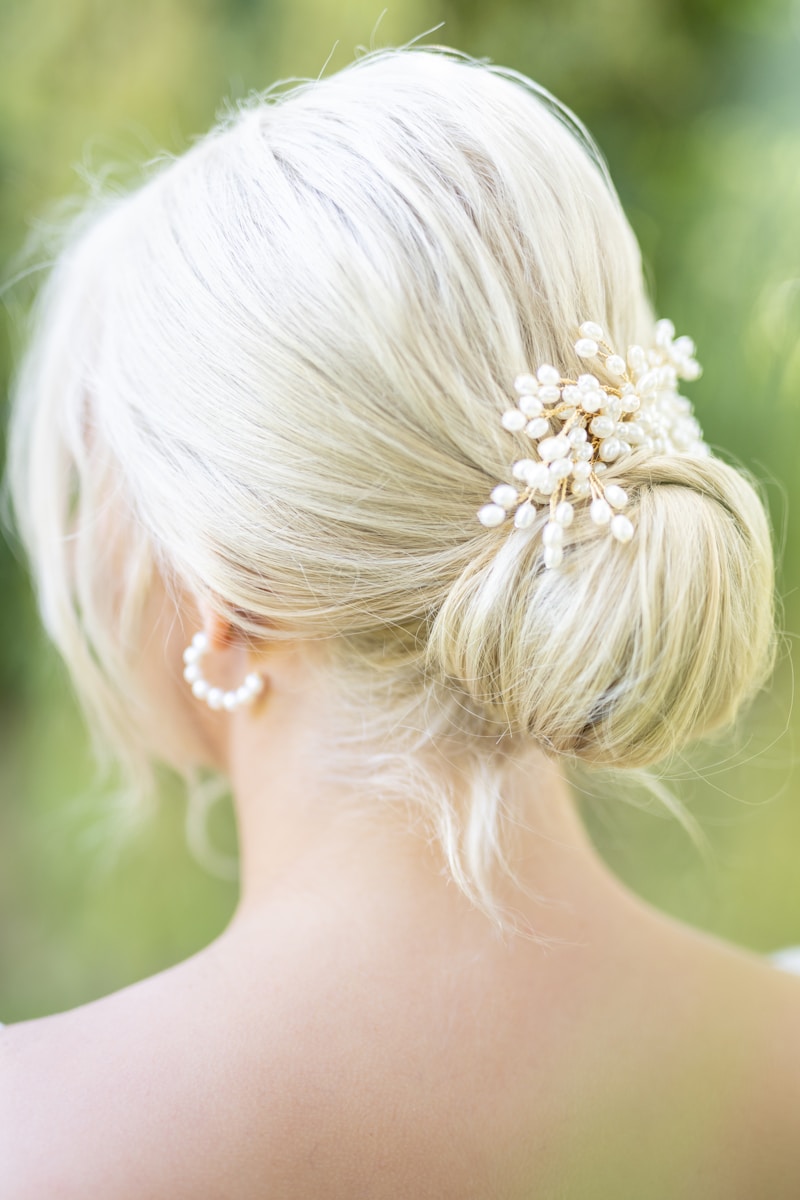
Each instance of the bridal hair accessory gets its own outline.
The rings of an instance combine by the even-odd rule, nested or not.
[[[655,327],[655,345],[649,349],[631,344],[624,358],[609,346],[601,325],[589,320],[580,325],[575,351],[582,360],[597,361],[601,372],[615,382],[603,382],[594,374],[580,374],[576,380],[564,379],[556,368],[544,363],[534,374],[524,374],[515,379],[518,406],[502,414],[501,425],[511,433],[524,433],[535,443],[539,458],[520,458],[510,471],[518,486],[502,482],[491,492],[491,501],[478,511],[478,520],[486,527],[500,526],[512,512],[516,529],[527,529],[537,520],[537,505],[549,505],[549,518],[542,531],[545,567],[558,567],[563,559],[564,530],[574,522],[574,501],[590,500],[590,519],[600,530],[605,529],[620,542],[629,542],[635,533],[631,520],[620,511],[629,503],[626,491],[615,483],[604,485],[601,478],[610,464],[643,447],[655,454],[708,456],[710,452],[688,399],[678,394],[678,379],[695,380],[701,373],[691,337],[676,337],[672,321],[659,320]]]
[[[191,686],[193,694],[199,699],[205,701],[211,709],[233,711],[250,703],[264,690],[264,678],[259,673],[249,673],[240,687],[232,690],[225,690],[211,685],[204,677],[200,665],[200,661],[209,648],[207,635],[203,632],[198,632],[194,636],[190,645],[184,652],[183,659],[185,664],[184,677]]]

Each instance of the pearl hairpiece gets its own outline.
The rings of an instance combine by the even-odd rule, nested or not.
[[[574,500],[590,499],[590,519],[599,529],[606,528],[620,543],[632,540],[635,526],[621,511],[629,503],[625,490],[616,484],[603,485],[600,478],[609,464],[644,446],[654,453],[707,456],[710,452],[688,399],[678,393],[678,379],[694,380],[701,374],[691,337],[676,337],[672,321],[660,319],[655,328],[655,345],[648,349],[631,344],[624,359],[608,345],[602,327],[591,320],[581,324],[574,350],[582,360],[598,360],[601,369],[616,382],[602,383],[595,374],[580,374],[577,380],[564,379],[556,368],[545,363],[533,374],[521,374],[515,381],[518,406],[503,413],[501,423],[508,432],[526,434],[535,443],[539,458],[521,458],[513,464],[511,474],[521,487],[502,482],[491,492],[491,501],[478,511],[478,520],[486,527],[500,526],[514,510],[513,526],[521,530],[535,524],[538,503],[549,504],[550,516],[542,531],[545,567],[554,568],[562,563],[564,531],[574,521]]]

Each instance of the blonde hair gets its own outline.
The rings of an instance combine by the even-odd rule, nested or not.
[[[11,442],[11,481],[18,521],[33,565],[45,624],[66,660],[94,723],[132,768],[152,756],[138,717],[158,702],[131,684],[148,590],[157,573],[206,597],[244,636],[325,639],[345,704],[337,771],[349,746],[373,795],[397,796],[413,787],[458,883],[477,903],[492,912],[492,875],[503,859],[503,771],[534,743],[554,755],[625,769],[656,763],[698,735],[729,721],[769,668],[773,626],[770,534],[762,505],[746,477],[717,459],[631,455],[608,472],[628,489],[638,535],[625,547],[593,535],[579,511],[563,568],[543,571],[540,522],[528,531],[486,530],[475,519],[491,485],[507,476],[514,440],[499,424],[515,376],[542,361],[575,371],[574,328],[588,317],[601,323],[617,346],[653,340],[653,315],[645,294],[638,247],[597,151],[576,119],[528,79],[445,52],[416,49],[372,53],[330,78],[251,99],[176,160],[160,160],[139,188],[89,207],[73,225],[39,299],[32,338],[18,377]],[[442,745],[455,746],[468,800],[459,804],[433,763]]]

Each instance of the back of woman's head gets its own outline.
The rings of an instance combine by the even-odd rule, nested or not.
[[[626,546],[591,535],[586,513],[578,511],[562,568],[543,569],[539,520],[530,530],[484,529],[475,514],[516,453],[514,437],[499,424],[516,376],[543,361],[576,372],[575,329],[587,317],[601,323],[616,346],[652,342],[653,318],[642,284],[639,250],[602,165],[579,126],[529,82],[447,54],[419,50],[373,54],[329,79],[248,103],[175,161],[161,162],[139,189],[94,209],[75,225],[40,299],[35,332],[19,378],[13,442],[14,499],[37,577],[44,617],[91,708],[130,751],[136,710],[157,703],[131,685],[147,591],[154,571],[207,599],[246,636],[324,639],[355,731],[366,727],[357,701],[366,683],[372,711],[360,749],[372,789],[401,776],[438,739],[463,745],[462,770],[475,784],[460,812],[442,783],[421,790],[462,887],[485,893],[480,845],[493,843],[502,763],[535,743],[551,752],[618,767],[647,765],[728,719],[765,676],[772,636],[770,538],[762,506],[744,477],[714,457],[634,454],[607,472],[628,490],[638,533]]]

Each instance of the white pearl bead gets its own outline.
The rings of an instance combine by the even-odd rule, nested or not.
[[[642,396],[650,395],[655,391],[658,385],[658,374],[653,370],[649,370],[642,374],[637,381],[637,388]]]
[[[541,415],[544,407],[542,401],[538,396],[530,395],[523,395],[519,402],[519,408],[524,415],[529,418],[534,418]]]
[[[563,541],[564,532],[562,526],[558,523],[554,521],[550,521],[544,525],[542,533],[542,539],[545,546],[560,545]]]
[[[644,349],[638,345],[631,345],[628,349],[627,356],[628,364],[634,374],[638,374],[646,369],[647,359]]]
[[[522,504],[517,510],[514,519],[514,524],[516,528],[523,529],[528,528],[535,522],[537,514],[536,509],[530,500]]]
[[[656,322],[655,329],[655,338],[656,344],[662,346],[667,345],[671,342],[675,335],[675,327],[672,321],[668,319],[662,319]]]
[[[590,432],[595,436],[599,438],[606,438],[610,436],[614,433],[616,423],[613,418],[607,415],[597,415],[591,422],[589,426]]]
[[[502,426],[508,431],[515,432],[522,430],[526,424],[526,417],[521,411],[516,409],[506,411],[502,414],[501,421]]]
[[[593,523],[599,526],[605,526],[610,522],[612,515],[612,511],[608,503],[603,498],[596,498],[592,503],[590,507],[590,517]]]
[[[594,455],[594,450],[590,443],[584,443],[573,450],[573,457],[578,461],[590,462]]]
[[[194,682],[192,686],[192,693],[199,699],[206,700],[210,690],[210,686],[207,681],[201,678]]]
[[[223,696],[223,708],[229,712],[233,711],[240,705],[237,696],[237,691],[226,691]]]
[[[511,473],[514,478],[521,481],[526,481],[529,468],[540,465],[531,459],[521,459],[513,464]]]
[[[607,469],[608,469],[606,464],[602,462],[597,462],[594,466],[594,473],[599,476],[600,475],[606,473]]]
[[[202,677],[202,673],[198,663],[190,662],[185,668],[183,674],[186,681],[190,683],[194,683]]]
[[[479,510],[477,516],[481,524],[488,528],[499,526],[504,521],[506,514],[504,509],[498,505],[494,504],[487,504]]]
[[[510,485],[504,484],[500,484],[494,488],[491,494],[492,501],[503,509],[507,510],[511,508],[517,503],[519,498],[517,490]]]
[[[632,445],[642,445],[645,440],[645,433],[641,425],[635,422],[624,422],[625,439]]]
[[[592,374],[586,373],[579,375],[577,382],[577,387],[581,392],[592,391],[596,390],[599,385],[599,380]]]
[[[583,393],[581,389],[575,385],[568,385],[562,389],[562,397],[565,402],[578,406],[582,403],[583,397]]]
[[[627,543],[632,539],[634,532],[634,528],[631,522],[625,515],[619,515],[614,516],[610,523],[610,530],[613,536],[619,541],[623,543]]]
[[[570,452],[570,445],[566,437],[562,435],[557,436],[545,438],[539,442],[538,447],[539,453],[542,459],[546,462],[550,462],[556,459],[562,458]]]
[[[555,385],[559,383],[561,377],[559,372],[552,365],[546,364],[542,364],[538,369],[536,373],[539,383],[546,385]]]
[[[552,405],[557,403],[561,398],[561,391],[559,387],[554,385],[546,385],[540,388],[538,395],[541,400],[546,404]]]
[[[222,709],[224,694],[221,688],[211,687],[206,698],[209,707],[215,710]]]
[[[553,461],[549,466],[549,472],[551,476],[555,481],[559,481],[570,476],[572,473],[573,464],[571,459],[565,458]]]
[[[625,360],[619,355],[615,354],[609,356],[606,360],[606,367],[609,373],[617,377],[623,376],[626,371],[626,365]]]
[[[579,357],[586,358],[591,358],[596,356],[598,351],[598,346],[597,342],[589,338],[581,338],[575,344],[575,350]]]
[[[549,420],[545,417],[541,416],[533,419],[526,425],[526,432],[531,438],[538,439],[547,436],[551,428]]]
[[[586,429],[581,426],[573,427],[566,436],[571,446],[576,447],[586,442],[588,437]]]
[[[538,381],[532,374],[521,374],[514,380],[514,387],[517,392],[521,394],[530,394],[535,393],[538,387]]]
[[[541,490],[549,483],[550,479],[548,468],[544,463],[530,461],[530,465],[526,473],[525,480],[528,486],[536,490]]]
[[[580,326],[579,331],[584,338],[591,339],[595,341],[601,341],[604,337],[604,331],[598,323],[591,321],[585,321]]]
[[[591,493],[591,487],[587,480],[576,478],[571,485],[572,494],[578,498],[585,498]]]
[[[641,401],[638,395],[634,393],[628,393],[622,399],[621,406],[622,412],[631,413],[638,411],[641,406]]]
[[[192,644],[183,651],[183,659],[184,663],[189,664],[196,663],[201,656],[201,651],[199,650]]]
[[[544,559],[545,567],[550,569],[559,567],[563,561],[563,548],[559,545],[551,545],[545,547],[544,554]]]
[[[569,527],[572,523],[574,519],[574,509],[571,503],[567,501],[562,501],[557,505],[554,515],[555,521],[562,527]]]
[[[616,460],[622,454],[622,446],[618,438],[610,437],[601,442],[599,450],[599,454],[602,461],[609,462]]]
[[[208,649],[208,638],[204,631],[199,631],[193,636],[191,644],[200,654],[205,653]]]
[[[252,698],[253,694],[250,689],[243,685],[236,690],[236,697],[239,706],[243,706],[249,702]]]
[[[592,470],[590,462],[584,461],[578,461],[573,466],[572,473],[574,478],[580,480],[588,480]]]
[[[582,393],[582,400],[581,405],[584,411],[591,414],[599,411],[606,401],[606,394],[599,389],[593,389]]]
[[[257,673],[250,673],[245,677],[244,686],[248,688],[253,695],[257,695],[263,690],[264,684],[262,676]]]
[[[628,502],[628,495],[622,487],[612,483],[605,486],[604,491],[605,498],[612,507],[616,509],[624,508]]]

